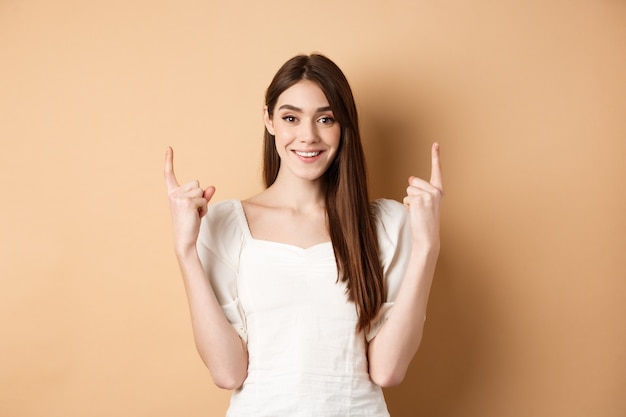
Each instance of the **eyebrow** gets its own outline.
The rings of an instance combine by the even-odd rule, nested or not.
[[[279,110],[285,109],[290,110],[297,112],[302,112],[304,111],[300,108],[289,104],[285,104],[281,106],[280,105]],[[326,107],[321,107],[316,110],[316,112],[321,112],[332,111],[331,107],[329,106],[324,106]]]

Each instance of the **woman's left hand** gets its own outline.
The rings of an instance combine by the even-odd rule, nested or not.
[[[440,160],[440,148],[438,143],[434,143],[432,147],[432,158],[431,177],[429,182],[419,178],[411,176],[408,181],[407,194],[403,201],[409,213],[412,237],[416,247],[433,249],[438,253],[440,243],[439,232],[441,202],[444,194]]]

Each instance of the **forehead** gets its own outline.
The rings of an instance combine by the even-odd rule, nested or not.
[[[310,80],[301,80],[285,90],[279,97],[277,101],[277,108],[284,104],[288,104],[302,109],[326,107],[330,105],[324,93],[317,83]]]

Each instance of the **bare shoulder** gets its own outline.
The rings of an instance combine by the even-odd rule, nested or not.
[[[243,201],[242,204],[249,229],[253,237],[257,239],[284,243],[305,248],[321,243],[329,241],[330,237],[327,231],[325,210],[321,209],[306,211],[299,211],[279,200],[274,199],[269,193],[261,193]]]
[[[271,216],[273,212],[279,211],[281,209],[272,200],[268,195],[265,191],[241,201],[247,218],[249,222],[266,216]]]
[[[271,231],[274,227],[271,225],[276,225],[279,220],[284,214],[284,210],[279,206],[268,196],[266,192],[262,192],[242,201],[242,205],[247,222],[252,235],[258,238],[272,240]]]

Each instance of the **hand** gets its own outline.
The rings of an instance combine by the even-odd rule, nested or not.
[[[407,194],[403,201],[409,213],[412,237],[415,245],[438,250],[439,243],[440,206],[444,194],[441,169],[439,144],[435,143],[432,147],[431,154],[432,160],[431,177],[429,182],[416,177],[411,176],[408,181]]]
[[[200,224],[200,219],[206,214],[208,203],[216,191],[212,185],[205,189],[201,188],[198,181],[193,181],[180,186],[175,176],[173,166],[173,149],[169,147],[166,153],[164,174],[167,189],[172,220],[175,250],[179,256],[191,249],[195,249],[196,241],[198,236]]]

